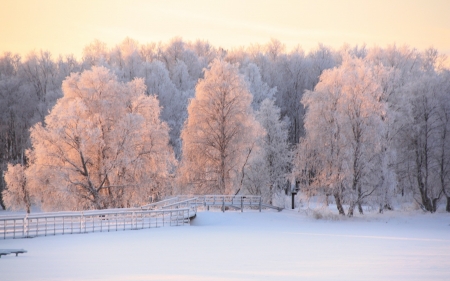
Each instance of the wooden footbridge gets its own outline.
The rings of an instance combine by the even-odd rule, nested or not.
[[[253,209],[257,209],[260,211],[263,209],[274,209],[280,212],[283,208],[278,207],[268,204],[262,202],[261,196],[237,195],[193,195],[189,196],[181,195],[146,205],[140,208],[149,210],[154,209],[162,209],[186,207],[204,207],[207,211],[211,207],[220,208],[224,212],[228,209],[240,210],[243,213],[244,208]]]
[[[199,196],[179,196],[153,203],[136,208],[111,209],[75,212],[56,212],[9,216],[0,216],[0,239],[21,238],[27,238],[52,235],[118,231],[142,229],[169,226],[181,226],[190,224],[190,220],[196,217],[198,209],[208,210],[211,208],[219,208],[224,212],[231,209],[243,212],[245,208],[258,210],[267,209],[275,209],[281,212],[282,208],[263,203],[260,196],[250,196],[204,195]]]

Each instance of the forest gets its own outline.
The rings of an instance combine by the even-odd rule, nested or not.
[[[363,213],[363,206],[370,206],[381,212],[395,208],[400,203],[409,202],[426,212],[435,213],[441,205],[450,213],[450,70],[446,64],[446,57],[433,48],[421,51],[409,46],[370,47],[344,45],[337,50],[321,44],[306,53],[300,46],[288,51],[280,41],[273,39],[265,45],[253,45],[227,50],[202,41],[188,42],[176,37],[169,42],[142,44],[130,38],[111,48],[97,40],[85,46],[81,60],[72,55],[55,57],[47,51],[32,51],[25,57],[12,53],[4,53],[0,58],[0,202],[2,209],[30,211],[33,205],[45,210],[78,210],[131,207],[177,194],[260,194],[267,203],[284,206],[284,199],[295,185],[306,198],[318,198],[326,204],[334,203],[340,215],[353,216],[355,211]]]

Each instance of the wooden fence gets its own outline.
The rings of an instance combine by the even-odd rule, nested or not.
[[[258,209],[261,213],[261,208],[283,209],[274,206],[262,203],[261,196],[239,195],[195,195],[191,196],[178,196],[150,204],[145,205],[139,208],[117,209],[112,209],[78,212],[66,212],[46,213],[17,216],[0,216],[0,239],[17,238],[23,238],[62,234],[69,234],[112,231],[151,228],[166,226],[177,226],[190,224],[190,219],[196,216],[197,208],[201,206],[209,210],[210,207],[219,207],[223,212],[230,208],[239,210],[243,212],[244,208]]]
[[[80,212],[46,213],[21,216],[7,216],[0,217],[0,239],[17,238],[26,238],[40,236],[97,232],[104,232],[126,230],[130,230],[168,226],[178,226],[190,224],[190,218],[194,217],[196,213],[196,208],[185,208],[154,210],[144,210],[140,209],[120,209]]]

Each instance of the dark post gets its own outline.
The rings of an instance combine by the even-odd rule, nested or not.
[[[299,183],[296,179],[295,184],[295,186],[293,187],[291,191],[292,199],[292,209],[296,208],[295,207],[294,196],[298,193],[299,189]]]

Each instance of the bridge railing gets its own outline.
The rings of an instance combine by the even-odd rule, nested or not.
[[[195,213],[197,212],[197,202],[198,198],[194,197],[194,198],[187,199],[176,202],[169,204],[164,205],[162,208],[163,209],[174,209],[187,208],[191,209],[192,212]],[[180,199],[183,199],[179,197],[177,197]]]
[[[195,215],[192,208],[178,208],[176,209],[150,210],[132,209],[122,209],[76,212],[48,213],[37,214],[22,216],[8,216],[0,217],[0,239],[17,238],[24,238],[40,236],[97,232],[104,232],[137,229],[152,228],[166,226],[178,226],[185,225],[190,223],[190,218]]]
[[[145,205],[140,207],[141,209],[146,210],[159,209],[163,207],[177,202],[181,200],[185,200],[185,198],[183,197],[181,198],[178,196],[174,197],[173,197],[156,202],[148,204]]]
[[[225,207],[232,206],[230,207],[238,208],[243,211],[244,207],[251,207],[258,208],[260,212],[263,205],[261,196],[249,195],[189,195],[182,196],[178,196],[179,199],[189,199],[187,198],[196,199],[195,202],[198,206],[203,206],[207,207],[212,206],[217,206],[222,208],[222,211],[225,211]]]

